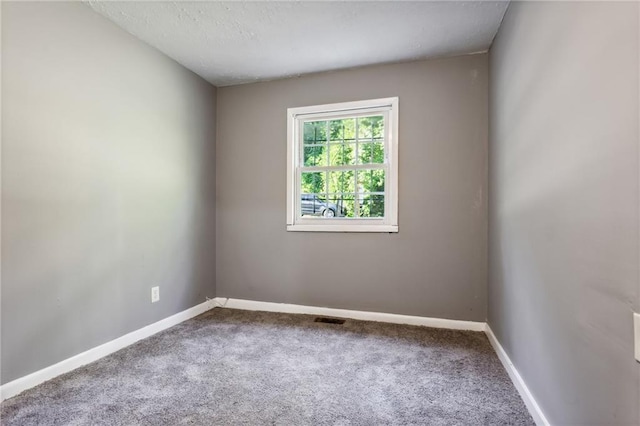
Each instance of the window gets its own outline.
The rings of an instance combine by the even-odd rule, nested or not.
[[[398,98],[381,99],[288,109],[288,171],[287,194],[287,231],[370,232],[398,232],[397,207]]]

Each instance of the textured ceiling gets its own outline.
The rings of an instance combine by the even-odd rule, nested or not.
[[[118,25],[217,86],[224,86],[294,76],[302,74],[376,64],[478,52],[488,49],[496,33],[508,4],[503,1],[436,2],[382,1],[365,2],[359,1],[211,1],[207,2],[89,1],[89,6]]]

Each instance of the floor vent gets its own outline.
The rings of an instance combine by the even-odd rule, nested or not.
[[[336,324],[341,325],[345,323],[344,319],[331,318],[325,317],[318,317],[316,318],[315,318],[314,322],[324,323],[331,324]]]

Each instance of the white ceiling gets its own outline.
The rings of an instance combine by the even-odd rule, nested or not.
[[[508,4],[504,1],[341,1],[210,1],[206,2],[88,1],[89,6],[118,25],[217,86],[224,86],[373,64],[395,62],[484,51],[488,49],[497,31]]]

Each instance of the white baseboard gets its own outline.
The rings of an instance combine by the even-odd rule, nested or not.
[[[551,426],[540,407],[531,393],[523,379],[511,361],[508,355],[499,342],[488,324],[486,324],[486,333],[490,342],[520,395],[534,420],[537,426]]]
[[[485,322],[480,322],[434,318],[394,314],[329,308],[290,304],[266,302],[227,298],[215,298],[216,302],[222,307],[245,310],[318,315],[361,320],[401,324],[416,325],[437,328],[476,331],[485,331]]]
[[[69,358],[50,366],[0,386],[0,401],[3,401],[39,384],[104,357],[128,346],[142,339],[146,338],[205,312],[216,306],[216,300],[212,299],[137,330]]]

